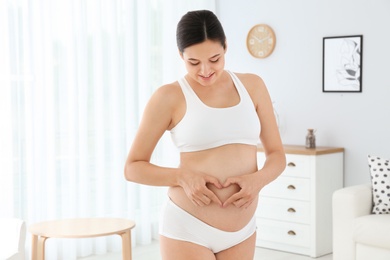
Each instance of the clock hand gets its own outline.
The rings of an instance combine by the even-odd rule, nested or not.
[[[260,43],[261,43],[266,40],[270,38],[270,36],[268,36],[262,39],[260,39],[254,35],[252,33],[252,37],[258,41]]]
[[[254,38],[260,43],[263,41],[257,37],[256,36],[252,34],[253,39]]]
[[[259,41],[262,42],[270,38],[270,36],[268,36],[264,38]]]

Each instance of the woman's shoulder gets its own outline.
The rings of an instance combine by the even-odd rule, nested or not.
[[[153,96],[160,98],[167,99],[171,99],[179,98],[182,93],[181,88],[178,82],[179,81],[176,81],[171,83],[163,85],[157,88],[154,93]]]
[[[237,77],[239,79],[250,94],[253,94],[260,91],[260,92],[264,90],[266,88],[265,84],[263,80],[259,75],[252,73],[240,73],[234,72],[234,73]]]
[[[160,105],[165,106],[174,107],[175,106],[184,99],[184,96],[181,90],[180,84],[176,80],[175,82],[163,85],[157,88],[153,94],[150,100],[156,104],[162,104]]]
[[[244,73],[232,72],[241,80],[239,81],[246,82],[252,82],[256,84],[257,82],[257,84],[264,81],[262,79],[259,75],[252,73]]]

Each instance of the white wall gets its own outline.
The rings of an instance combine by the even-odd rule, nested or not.
[[[285,144],[305,144],[306,128],[316,128],[317,146],[336,146],[345,148],[345,186],[347,186],[370,181],[367,163],[367,153],[390,158],[390,12],[390,1],[386,0],[265,0],[261,1],[249,0],[240,1],[234,0],[218,0],[218,13],[228,38],[227,69],[239,72],[251,72],[259,74],[266,82],[280,118],[281,135]],[[322,45],[323,37],[334,36],[357,35],[363,35],[363,93],[322,93]],[[266,23],[272,26],[277,36],[277,44],[273,54],[264,60],[254,58],[247,52],[245,42],[248,30],[257,23]]]

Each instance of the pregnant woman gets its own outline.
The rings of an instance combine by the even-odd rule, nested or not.
[[[256,226],[255,213],[258,202],[258,195],[262,188],[278,177],[285,168],[285,156],[274,114],[271,100],[263,80],[258,75],[234,73],[225,69],[225,56],[227,45],[223,28],[214,13],[206,10],[188,12],[182,17],[177,26],[177,47],[187,69],[187,74],[176,82],[162,86],[154,93],[148,103],[125,165],[125,178],[129,181],[148,185],[169,187],[167,202],[163,209],[160,223],[160,246],[162,259],[170,260],[191,259],[207,260],[216,259],[250,260],[254,257],[256,234]],[[166,131],[170,131],[173,141],[180,151],[180,165],[176,168],[161,167],[150,163],[151,156],[159,140]],[[267,158],[264,165],[257,165],[257,145],[261,141]]]

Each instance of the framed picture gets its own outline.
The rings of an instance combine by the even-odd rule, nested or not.
[[[363,35],[357,35],[353,36],[323,37],[323,92],[362,92],[362,51]]]

